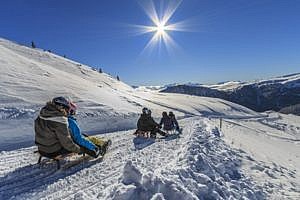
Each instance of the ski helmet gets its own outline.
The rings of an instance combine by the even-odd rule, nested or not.
[[[171,110],[169,113],[169,116],[173,116],[171,117],[175,116],[173,112]]]
[[[68,109],[70,108],[70,104],[68,100],[65,98],[61,96],[59,97],[57,97],[53,98],[52,103],[58,106],[62,106],[64,109]]]
[[[148,108],[144,107],[142,110],[143,115],[144,114],[147,114]]]

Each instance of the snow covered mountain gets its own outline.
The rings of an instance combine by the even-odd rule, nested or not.
[[[33,142],[33,131],[32,122],[41,107],[48,101],[54,97],[59,96],[68,96],[79,105],[79,118],[83,128],[92,133],[98,133],[116,130],[123,130],[136,127],[137,118],[143,107],[151,108],[155,117],[160,117],[162,111],[174,110],[179,117],[194,115],[214,115],[217,113],[224,113],[229,110],[228,115],[256,115],[258,114],[250,110],[234,104],[229,104],[222,100],[216,100],[172,94],[160,94],[154,91],[134,89],[123,82],[119,81],[104,73],[99,73],[84,65],[40,49],[34,49],[19,45],[0,38],[0,119],[4,122],[5,131],[1,130],[2,140],[0,147],[11,148],[10,143],[15,143],[16,139],[24,143]],[[22,129],[16,131],[13,124],[22,124]],[[232,111],[232,106],[238,106],[244,113],[237,110]],[[219,106],[214,106],[217,101]]]
[[[133,88],[104,73],[99,73],[84,65],[48,52],[19,45],[1,38],[0,41],[0,199],[180,199],[300,199],[300,142],[300,134],[299,117],[275,113],[258,113],[242,106],[218,98],[200,97],[180,94],[162,93],[152,88]],[[86,132],[92,134],[99,134],[112,140],[113,144],[102,162],[84,162],[66,170],[57,170],[51,162],[40,166],[36,164],[39,155],[35,154],[33,122],[41,107],[52,98],[59,95],[68,96],[79,105],[78,121],[81,128]],[[136,126],[137,119],[143,107],[151,108],[156,121],[160,118],[162,111],[174,111],[184,132],[179,137],[160,138],[141,147],[137,147],[133,133]]]
[[[229,101],[234,102],[260,112],[270,110],[278,111],[286,107],[298,104],[300,103],[300,74],[293,74],[285,76],[273,78],[266,80],[256,81],[247,83],[237,82],[228,82],[220,84],[214,85],[193,85],[187,84],[168,87],[161,92],[188,94],[200,96],[212,97],[221,98]]]

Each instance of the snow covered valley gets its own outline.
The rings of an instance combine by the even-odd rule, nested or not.
[[[0,39],[0,151],[0,199],[150,199],[154,200],[167,199],[300,199],[300,117],[272,112],[258,113],[239,105],[221,99],[178,94],[160,93],[154,90],[142,89],[134,89],[106,74],[97,72],[84,65],[42,50],[21,46],[6,40]],[[38,155],[35,153],[33,123],[41,107],[52,98],[61,95],[70,97],[79,105],[78,122],[84,132],[94,135],[100,135],[111,139],[113,143],[103,161],[85,161],[68,169],[56,169],[55,163],[45,163],[37,166]],[[143,106],[151,109],[156,120],[160,118],[162,111],[174,111],[183,130],[181,137],[161,138],[140,148],[136,147],[134,132],[136,122]],[[66,158],[66,164],[77,158]],[[220,118],[222,118],[222,123],[220,128]]]

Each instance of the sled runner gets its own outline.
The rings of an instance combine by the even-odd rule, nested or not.
[[[34,153],[39,153],[38,165],[39,163],[40,165],[43,159],[44,158],[48,159],[48,160],[56,162],[57,168],[57,169],[61,169],[61,161],[66,160],[64,159],[72,157],[80,155],[78,156],[81,156],[79,158],[75,158],[75,160],[71,161],[63,166],[63,169],[67,169],[80,163],[83,161],[88,160],[98,160],[99,158],[102,160],[104,156],[107,152],[108,148],[111,146],[112,142],[111,140],[105,140],[105,139],[93,136],[88,136],[89,140],[93,142],[96,146],[98,146],[101,152],[98,158],[94,158],[90,156],[86,155],[86,153],[69,153],[53,156],[48,156],[50,155],[39,151],[35,151]]]
[[[58,169],[62,168],[61,167],[60,161],[66,159],[64,158],[70,157],[76,155],[76,153],[72,153],[60,155],[54,156],[50,156],[41,152],[37,151],[34,153],[39,153],[40,155],[38,160],[38,164],[41,164],[43,158],[45,158],[56,162],[57,168]],[[86,154],[81,155],[84,157],[85,155]]]
[[[136,136],[140,137],[149,138],[151,137],[151,132],[149,131],[136,130],[133,134]]]

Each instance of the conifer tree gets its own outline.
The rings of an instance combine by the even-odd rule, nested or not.
[[[36,48],[36,46],[34,42],[32,40],[31,45],[32,48]]]

